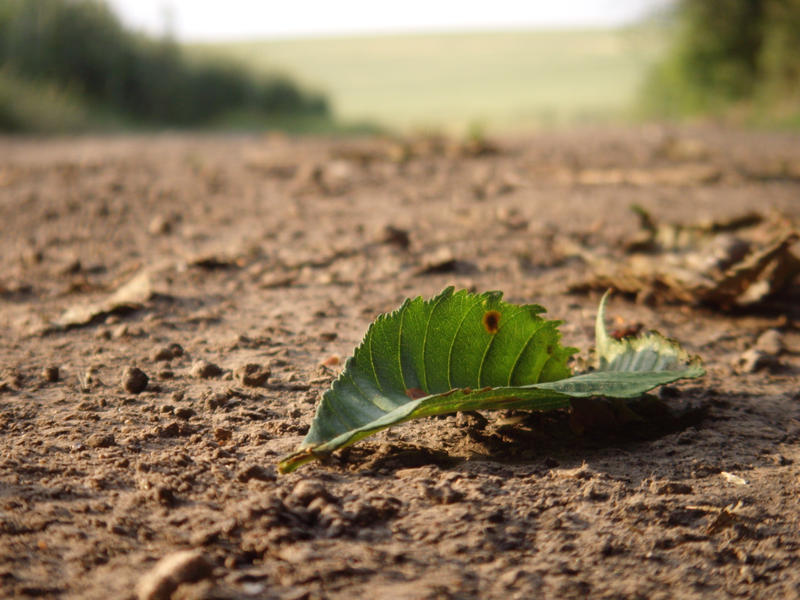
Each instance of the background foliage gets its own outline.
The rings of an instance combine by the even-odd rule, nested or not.
[[[282,76],[254,75],[236,62],[217,58],[189,59],[172,39],[151,39],[126,30],[104,2],[97,0],[0,0],[0,129],[8,131],[32,130],[37,131],[82,128],[90,124],[121,122],[129,124],[193,126],[209,124],[225,118],[226,114],[246,112],[272,118],[291,116],[326,117],[329,112],[325,98],[301,90],[290,80]]]
[[[672,117],[699,114],[718,114],[738,108],[755,118],[780,119],[786,117],[800,120],[800,0],[681,0],[677,7],[672,35],[672,46],[666,58],[655,68],[645,87],[645,105],[650,114]]]
[[[733,117],[736,122],[800,127],[800,0],[678,0],[671,13],[625,29],[407,35],[299,40],[259,40],[185,47],[168,38],[156,39],[127,30],[102,0],[0,0],[0,131],[48,133],[119,128],[200,127],[247,129],[267,127],[310,132],[375,131],[366,121],[400,131],[420,128],[460,132],[478,127],[495,132],[583,123],[616,122],[637,118]],[[303,90],[295,81],[326,90],[327,97]],[[332,118],[331,103],[335,103],[337,116],[354,125],[345,126]]]

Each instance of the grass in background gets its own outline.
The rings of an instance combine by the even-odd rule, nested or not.
[[[642,79],[660,55],[665,42],[658,28],[643,27],[620,30],[544,31],[454,34],[431,34],[238,42],[191,46],[196,56],[215,54],[234,58],[261,72],[285,71],[307,86],[324,91],[338,120],[349,121],[372,121],[379,125],[401,130],[437,128],[461,135],[476,123],[490,133],[553,125],[618,121],[630,118]]]

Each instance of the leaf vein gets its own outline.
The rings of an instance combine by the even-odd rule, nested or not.
[[[483,297],[478,297],[476,301],[465,311],[463,316],[456,329],[449,346],[448,353],[447,379],[449,388],[453,389],[453,385],[451,376],[452,372],[452,368],[453,348],[457,337],[466,321],[466,319],[475,307],[481,304]]]
[[[373,374],[376,385],[379,391],[382,393],[384,392],[383,387],[378,376],[373,353],[373,340],[375,336],[375,331],[373,334],[368,336],[368,352],[370,365],[372,369]]]
[[[423,334],[422,353],[422,369],[420,385],[425,392],[429,391],[427,380],[427,362],[426,358],[428,335],[432,319],[437,307],[443,300],[453,296],[449,294],[447,296],[441,295],[434,304],[427,318],[424,335]]]
[[[397,360],[401,379],[404,391],[408,388],[403,367],[402,358],[403,353],[402,340],[405,317],[408,311],[407,308],[410,303],[406,302],[401,309],[400,314],[400,321],[398,329],[398,333],[397,346],[398,350],[397,355]]]
[[[520,351],[517,355],[511,368],[509,374],[507,385],[510,386],[520,362],[521,358],[536,335],[541,329],[544,323],[545,322],[540,322],[527,338]]]

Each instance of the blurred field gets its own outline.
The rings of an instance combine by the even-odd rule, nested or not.
[[[655,27],[642,27],[619,30],[587,30],[452,34],[431,34],[241,42],[193,46],[195,53],[222,52],[264,72],[284,71],[307,86],[327,94],[337,117],[347,121],[371,121],[395,129],[437,128],[460,133],[475,126],[496,132],[519,128],[593,122],[610,122],[630,119],[645,72],[659,58],[664,47],[664,37]]]

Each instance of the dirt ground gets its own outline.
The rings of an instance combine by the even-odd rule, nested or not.
[[[730,217],[754,209],[800,219],[800,137],[780,134],[647,127],[636,129],[574,131],[498,141],[498,147],[428,141],[402,145],[384,140],[297,140],[276,136],[158,136],[0,141],[0,596],[12,598],[527,598],[800,598],[800,310],[790,301],[733,313],[678,305],[650,306],[615,295],[607,313],[620,326],[641,322],[678,339],[706,361],[707,377],[666,388],[660,398],[672,411],[629,423],[603,422],[579,434],[569,414],[461,414],[411,423],[370,438],[328,461],[279,476],[275,461],[303,440],[317,401],[375,316],[398,307],[406,296],[432,296],[449,284],[478,291],[504,289],[507,301],[542,303],[551,318],[563,319],[564,343],[589,349],[598,294],[568,294],[570,284],[592,275],[587,263],[559,252],[560,240],[577,240],[590,247],[616,247],[639,227],[629,205],[640,204],[661,220],[684,222]],[[769,329],[780,344],[770,362],[742,372],[736,361]],[[267,381],[246,386],[240,371],[247,363],[270,369]],[[156,561],[184,550],[158,569]]]

